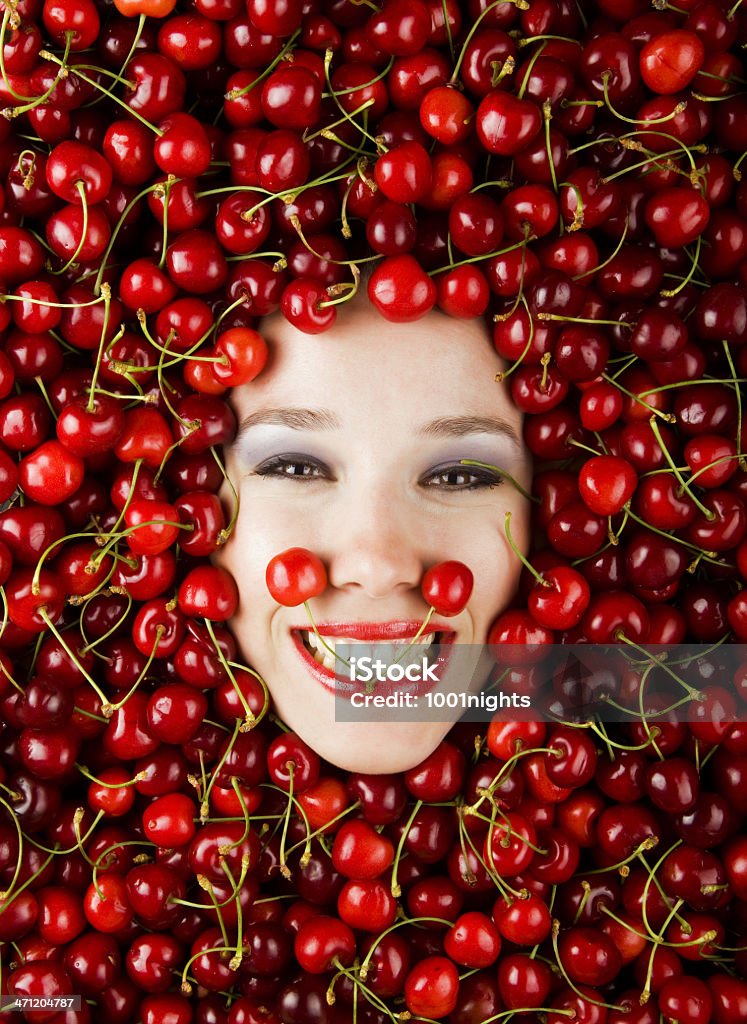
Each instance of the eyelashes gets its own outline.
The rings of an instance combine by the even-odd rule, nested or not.
[[[419,484],[429,489],[450,493],[481,490],[501,486],[504,476],[488,469],[462,466],[459,462],[452,462],[430,470],[419,479]],[[288,454],[275,456],[264,461],[254,469],[251,475],[263,478],[280,479],[304,483],[323,481],[334,482],[335,478],[334,473],[325,463],[304,455]]]
[[[332,475],[330,470],[322,463],[300,455],[290,455],[275,456],[262,462],[253,472],[255,476],[295,480],[331,479]]]

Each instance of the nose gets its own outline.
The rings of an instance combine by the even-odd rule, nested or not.
[[[338,515],[334,517],[332,534],[328,539],[328,572],[330,584],[337,589],[356,590],[373,599],[385,598],[418,587],[426,567],[423,560],[422,548],[428,538],[416,516],[405,509],[391,494],[381,493],[374,495],[370,491],[357,496],[357,500],[340,508]]]

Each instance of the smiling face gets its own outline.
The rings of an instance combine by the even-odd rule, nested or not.
[[[325,663],[303,607],[282,607],[269,595],[265,573],[269,560],[292,546],[311,549],[328,569],[328,587],[309,603],[320,634],[332,645],[335,639],[404,641],[415,636],[430,608],[419,590],[424,572],[438,563],[455,560],[468,565],[474,576],[474,590],[464,610],[449,619],[433,616],[422,639],[469,644],[484,644],[493,621],[513,597],[522,565],[505,540],[505,511],[512,511],[511,533],[522,550],[528,546],[528,502],[513,485],[495,471],[459,465],[464,458],[499,466],[528,489],[532,465],[521,440],[521,415],[494,376],[502,368],[482,321],[457,321],[435,312],[412,324],[390,324],[361,296],[341,309],[335,327],[319,336],[303,335],[279,315],[266,319],[261,328],[271,352],[267,366],[254,382],[233,391],[232,399],[241,431],[226,455],[228,473],[240,496],[237,526],[219,558],[237,579],[241,605],[231,624],[247,661],[265,678],[279,716],[324,758],[350,771],[397,772],[419,763],[436,747],[449,728],[449,723],[335,722],[334,676]]]

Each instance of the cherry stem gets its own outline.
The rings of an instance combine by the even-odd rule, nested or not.
[[[43,105],[52,94],[59,83],[69,72],[67,61],[69,54],[72,34],[67,32],[65,48],[62,60],[43,50],[39,51],[38,56],[42,59],[52,60],[59,65],[59,70],[50,86],[38,97],[22,97],[13,90],[9,83],[3,61],[2,72],[6,87],[16,99],[29,101],[20,106],[5,109],[2,113],[10,119],[34,109],[38,106]]]
[[[330,653],[337,659],[341,661],[350,669],[350,662],[336,652],[324,639],[319,633],[310,608],[308,600],[304,600],[303,604],[312,627],[313,631],[317,638],[326,650]]]
[[[458,84],[459,73],[469,45],[474,35],[477,31],[483,19],[498,6],[502,4],[506,0],[493,0],[495,1],[486,6],[472,24],[463,42],[459,56],[454,66],[453,72],[448,84],[454,86]],[[509,2],[513,2],[518,10],[525,10],[529,9],[529,5],[526,0],[509,0]],[[446,22],[448,25],[448,18]]]
[[[255,716],[248,704],[229,663],[226,658],[215,635],[212,620],[205,618],[204,623],[215,648],[219,661],[226,672],[245,711],[245,717],[239,731],[244,732],[250,731],[262,718],[267,705],[259,717]],[[252,673],[259,679],[267,696],[266,687],[263,680],[256,673]]]
[[[668,533],[652,525],[638,516],[629,508],[629,514],[632,519],[641,525],[654,532],[693,551],[703,559],[714,564],[718,564],[717,552],[713,551],[704,551],[696,545],[683,540],[677,533]]]
[[[128,53],[122,65],[121,71],[123,72],[129,63],[135,53],[146,23],[146,15],[141,13],[138,19],[138,23],[135,34]]]
[[[349,266],[354,274],[358,269],[358,264],[362,262],[372,262],[379,261],[382,257],[378,255],[361,260],[357,259],[343,260],[330,259],[329,257],[319,253],[312,247],[305,235],[300,220],[296,214],[292,214],[290,218],[291,223],[299,236],[300,240],[308,251],[319,260],[323,260],[335,265],[344,266]]]
[[[356,1018],[357,996],[359,989],[370,1004],[393,1019],[390,1009],[382,999],[373,992],[363,981],[360,967],[357,974],[351,969],[341,964],[338,958],[334,958],[333,965],[338,970],[330,982],[327,989],[325,998],[328,1005],[334,1005],[336,998],[334,992],[335,984],[340,977],[348,977],[353,984],[355,997],[354,1008],[354,1022]]]
[[[229,968],[234,971],[238,969],[243,957],[242,945],[243,929],[243,914],[239,894],[243,887],[244,882],[249,869],[249,854],[245,852],[242,858],[240,875],[237,883],[234,879],[227,861],[223,863],[223,870],[232,885],[237,914],[237,935],[235,953],[229,964]]]
[[[38,878],[47,867],[56,855],[56,851],[51,851],[39,868],[16,889],[12,889],[5,893],[3,897],[3,902],[7,904],[10,894],[15,899]],[[14,874],[14,881],[17,880],[17,874]],[[7,908],[3,907],[3,910]]]
[[[286,852],[285,847],[290,820],[290,814],[294,799],[293,789],[295,764],[291,759],[286,764],[289,775],[287,795],[287,802],[282,821],[283,822],[281,835],[279,857],[279,870],[285,879],[290,879],[292,876],[286,862]]]
[[[331,138],[331,133],[333,129],[345,123],[359,113],[362,113],[370,108],[375,102],[373,96],[351,112],[347,113],[343,116],[310,134],[305,131],[302,135],[303,142],[307,143],[318,137]]]
[[[113,249],[117,239],[118,234],[127,218],[134,207],[140,200],[153,193],[154,189],[152,184],[138,192],[129,202],[128,202],[113,229],[107,246],[102,257],[101,264],[95,279],[93,289],[94,293],[98,295],[102,287],[102,279],[107,265],[108,259]]]
[[[601,374],[602,379],[611,384],[632,400],[645,408],[652,414],[652,418],[657,416],[667,423],[672,423],[676,422],[676,418],[673,414],[663,412],[655,408],[641,398],[640,395],[634,393],[627,389],[614,378],[605,373]]]
[[[497,383],[501,383],[507,379],[515,370],[523,365],[525,357],[530,350],[535,336],[535,329],[534,318],[529,311],[527,300],[522,290],[517,297],[518,301],[509,313],[508,316],[512,315],[513,311],[518,307],[518,302],[522,304],[527,314],[529,326],[529,336],[524,348],[519,356],[507,370],[498,372],[493,379]],[[497,314],[493,319],[497,322],[507,318],[501,314]]]
[[[663,297],[675,297],[692,279],[696,269],[698,267],[702,241],[702,236],[698,236],[696,240],[695,251],[691,259],[691,265],[687,275],[683,278],[678,286],[673,289],[663,289],[659,294]]]
[[[163,136],[163,131],[159,129],[112,92],[97,81],[80,72],[76,68],[74,73],[84,81],[107,96],[114,102],[125,110],[129,116],[134,117],[158,137]],[[43,50],[39,52],[39,57],[43,59],[49,60],[63,67],[64,63],[59,60],[55,55],[47,51]]]
[[[203,824],[209,816],[209,797],[216,779],[224,765],[232,750],[240,731],[241,721],[236,719],[231,737],[220,759],[212,772],[209,783],[203,792],[200,811],[200,819]]]
[[[179,521],[163,520],[148,520],[126,528],[113,535],[93,557],[91,561],[98,568],[106,555],[122,540],[142,529],[152,526],[168,526],[188,532],[194,531],[194,524],[184,524]]]
[[[152,649],[142,669],[134,683],[124,697],[115,704],[107,703],[102,706],[102,713],[106,718],[110,718],[115,712],[123,707],[127,701],[138,688],[146,676],[154,658],[162,637],[165,630],[165,626],[159,625],[156,629],[156,634]]]
[[[170,194],[178,179],[173,174],[169,174],[164,182],[159,183],[154,192],[158,189],[161,193],[163,204],[162,235],[161,252],[160,258],[157,265],[160,270],[165,266],[168,247],[168,232],[169,206]]]
[[[423,805],[423,800],[417,800],[401,834],[396,850],[393,865],[391,880],[391,893],[394,898],[399,898],[401,895],[401,889],[397,880],[399,864],[406,839],[417,815]]]
[[[0,661],[0,674],[5,677],[14,688],[21,693],[25,692],[23,688],[10,673],[6,667],[3,661]]]
[[[643,890],[641,903],[643,923],[656,945],[666,945],[663,936],[669,923],[674,917],[685,930],[689,925],[677,912],[684,901],[680,900],[672,904],[656,876],[656,872],[669,854],[673,852],[683,841],[678,840],[667,850],[661,855],[652,869],[642,855],[638,858],[648,874]],[[665,905],[670,908],[666,919],[658,934],[653,931],[648,920],[647,907],[649,889],[653,881]]]
[[[237,522],[240,508],[240,500],[237,490],[226,469],[215,447],[211,446],[210,450],[214,460],[220,469],[223,479],[231,491],[233,502],[232,514],[228,524],[219,532],[217,540],[218,547],[223,546],[229,539],[234,529]],[[159,467],[160,474],[162,467]]]
[[[595,267],[587,271],[572,276],[572,280],[576,281],[581,280],[586,277],[595,274],[609,264],[621,250],[624,244],[629,228],[629,220],[626,218],[620,238],[615,247],[608,257]]]
[[[704,505],[694,493],[691,489],[688,483],[680,473],[676,464],[663,439],[657,423],[653,415],[649,421],[651,429],[662,452],[674,475],[679,482],[680,486],[678,493],[679,498],[685,492],[709,522],[715,520],[715,513]]]
[[[111,289],[108,283],[102,282],[100,286],[100,295],[104,303],[104,316],[101,335],[95,364],[92,378],[89,390],[89,396],[87,404],[87,412],[92,413],[94,410],[94,405],[97,381],[106,343],[106,337],[108,329],[110,316],[111,296]]]
[[[735,392],[737,408],[737,426],[736,435],[737,455],[739,462],[740,468],[747,469],[747,461],[742,450],[742,421],[743,417],[742,394],[738,383],[738,379],[729,346],[728,340],[724,339],[722,343],[733,383]]]
[[[241,836],[232,843],[220,846],[218,851],[221,856],[224,856],[240,846],[248,838],[251,820],[247,806],[240,788],[240,780],[235,776],[231,778],[231,786],[235,794],[240,806],[244,823],[244,830]]]
[[[551,180],[554,192],[558,194],[558,185],[556,171],[553,159],[550,132],[550,123],[552,118],[551,101],[548,99],[544,101],[542,108],[544,125],[545,140],[545,144]],[[560,224],[561,234],[563,227],[562,217],[559,222]]]
[[[91,686],[101,702],[103,707],[107,702],[107,698],[80,662],[64,639],[61,633],[56,627],[49,616],[45,607],[37,608],[37,613],[42,619],[64,649],[73,663]]]
[[[11,12],[11,8],[6,6],[4,10],[2,24],[0,27],[0,71],[6,91],[16,99],[24,102],[33,99],[33,97],[22,96],[13,89],[10,83],[5,65],[4,53],[5,49],[6,31],[9,23],[13,32],[20,26],[20,20],[16,11]]]
[[[570,233],[579,230],[583,227],[584,215],[584,203],[582,193],[580,187],[576,184],[572,182],[561,182],[561,187],[566,187],[571,189],[575,193],[576,207],[572,223],[565,229]]]
[[[629,173],[642,167],[646,167],[653,164],[656,168],[664,168],[672,162],[665,158],[681,155],[681,151],[677,148],[657,154],[653,153],[645,159],[629,165],[618,171],[606,176],[601,179],[603,184],[607,184]]]
[[[0,898],[4,901],[14,892],[15,886],[21,870],[24,834],[23,833],[15,811],[11,806],[4,798],[0,797],[0,805],[4,806],[8,812],[12,823],[16,830],[18,841],[18,852],[15,870],[10,883],[9,888],[0,894]]]
[[[186,979],[191,965],[193,963],[201,957],[213,953],[233,953],[233,949],[227,942],[225,945],[211,947],[207,949],[199,951],[191,956],[186,963],[183,969],[181,976],[180,990],[182,994],[188,996],[192,994],[193,988],[192,984]]]
[[[406,656],[409,651],[418,641],[425,631],[435,612],[435,607],[431,606],[424,620],[415,635],[394,660],[393,664],[397,664]]]
[[[226,947],[226,952],[231,944],[229,941],[229,932],[227,932],[221,911],[221,908],[228,905],[236,900],[236,894],[234,891],[230,896],[226,898],[224,903],[219,903],[212,882],[202,874],[198,878],[198,883],[203,891],[207,893],[213,906],[220,931],[220,936]]]
[[[604,71],[601,77],[603,89],[604,103],[615,117],[624,122],[629,124],[642,125],[660,124],[671,120],[686,109],[686,103],[682,101],[676,104],[672,111],[659,117],[648,119],[644,121],[626,116],[616,109],[609,98],[608,84],[611,77],[611,71]]]
[[[325,53],[324,64],[325,81],[330,93],[324,93],[322,98],[332,98],[345,120],[349,121],[361,134],[375,145],[378,153],[386,153],[388,150],[381,140],[374,137],[363,127],[353,119],[352,115],[348,113],[339,101],[339,97],[370,87],[386,77],[394,64],[394,57],[390,58],[385,67],[372,79],[365,83],[337,91],[332,88],[330,77],[330,67],[336,53],[331,49],[327,49]]]
[[[360,977],[365,981],[367,977],[370,964],[376,949],[380,943],[387,935],[404,926],[425,923],[436,923],[450,927],[453,925],[453,921],[434,917],[422,916],[424,917],[404,918],[397,921],[379,933],[375,941],[360,964],[359,973]]]
[[[127,781],[118,783],[109,783],[95,776],[82,764],[76,762],[75,766],[80,773],[92,782],[102,787],[109,789],[118,789],[127,788],[133,786],[147,778],[147,772],[143,770],[139,772],[131,779]]]
[[[485,1019],[481,1024],[491,1024],[504,1018],[509,1018],[515,1014],[519,1014],[526,1013],[539,1015],[540,1014],[562,1015],[571,1018],[576,1018],[576,1011],[573,1009],[551,1008],[545,1007],[543,1008],[533,1008],[505,1010]],[[594,1001],[585,996],[583,998],[586,1002],[590,1003]]]
[[[48,848],[30,836],[26,837],[36,848],[53,855],[65,856],[78,851],[92,867],[93,863],[85,852],[82,846],[92,835],[98,823],[104,815],[103,809],[99,811],[84,836],[80,836],[80,823],[86,810],[81,806],[75,810],[73,821],[73,828],[76,839],[75,845],[66,849],[62,849],[58,846],[53,849]]]
[[[284,60],[287,58],[300,34],[301,30],[297,29],[284,45],[282,49],[256,79],[240,89],[232,89],[225,95],[225,99],[229,101],[240,98],[248,94],[255,87],[271,74],[274,69]]]
[[[92,641],[88,641],[83,629],[81,616],[81,637],[84,641],[84,646],[80,651],[81,656],[82,655],[92,651],[96,657],[105,658],[96,651],[97,647],[116,632],[126,620],[132,606],[132,599],[128,592],[124,593],[127,598],[128,604],[122,615],[118,620],[106,633]]]
[[[531,564],[524,554],[520,551],[511,534],[510,525],[512,514],[511,510],[506,510],[504,520],[504,527],[508,543],[514,553],[518,558],[523,566],[530,572],[540,586],[547,588],[552,586],[551,582],[547,580]]]
[[[288,856],[302,845],[306,848],[310,848],[310,841],[314,838],[319,837],[326,833],[330,826],[334,824],[356,810],[360,807],[360,801],[355,801],[328,821],[314,830],[309,832],[306,839],[300,840],[287,850]]]
[[[558,967],[564,979],[570,988],[584,1001],[594,1005],[620,1012],[627,1012],[625,1007],[596,1000],[583,993],[578,989],[569,976],[561,960],[558,945],[558,936],[560,929],[560,920],[554,919],[552,923],[551,938],[555,959]]]
[[[549,40],[544,40],[532,55],[528,62],[524,71],[524,78],[517,92],[518,99],[523,99],[530,80],[532,71],[536,62],[542,54]]]
[[[589,723],[589,728],[601,738],[608,748],[612,748],[632,752],[646,750],[651,746],[655,739],[654,733],[658,736],[662,731],[656,726],[651,730],[650,737],[646,742],[635,745],[629,745],[623,744],[611,738],[604,728],[603,723],[592,720]]]

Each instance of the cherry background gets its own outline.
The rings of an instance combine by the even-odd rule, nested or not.
[[[741,388],[747,367],[747,196],[740,169],[747,147],[746,14],[739,2],[611,0],[387,0],[383,5],[349,0],[3,0],[0,78],[0,584],[5,616],[0,641],[0,984],[3,994],[82,997],[82,1009],[8,1011],[7,1020],[168,1024],[319,1024],[430,1021],[613,1024],[747,1022],[746,668],[726,680],[718,645],[747,641],[747,481]],[[526,645],[523,662],[500,667],[511,685],[531,689],[543,648],[552,643],[703,644],[686,677],[686,697],[708,690],[686,715],[651,706],[626,726],[495,720],[458,726],[423,764],[400,775],[344,775],[274,720],[263,683],[240,659],[228,624],[238,603],[234,580],[208,560],[232,531],[236,503],[221,503],[222,448],[236,432],[229,391],[261,374],[267,354],[257,320],[277,309],[304,332],[323,333],[373,261],[367,294],[387,320],[415,321],[435,306],[454,318],[486,317],[513,399],[526,414],[525,440],[537,460],[533,511],[536,541],[515,604],[493,624],[491,643]],[[470,592],[460,567],[424,579],[424,593],[459,608]],[[309,552],[295,566],[316,571],[304,599],[325,577]],[[626,684],[634,697],[644,674],[631,672]]]

